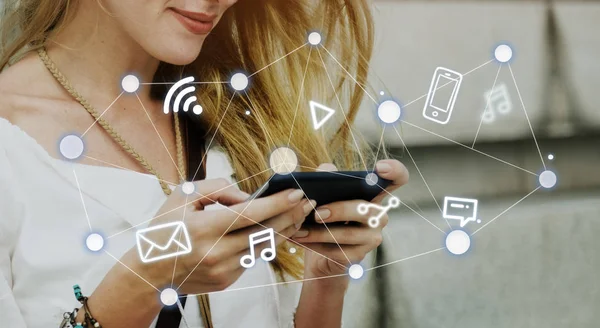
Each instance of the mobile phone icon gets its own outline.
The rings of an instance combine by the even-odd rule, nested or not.
[[[423,112],[423,116],[427,119],[442,124],[447,124],[450,120],[463,77],[463,75],[457,72],[441,67],[437,67],[434,73]]]

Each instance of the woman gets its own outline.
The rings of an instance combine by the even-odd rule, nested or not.
[[[335,85],[341,94],[346,80],[330,81],[316,70],[324,71],[314,48],[304,47],[278,64],[266,67],[306,42],[308,32],[318,26],[331,49],[362,84],[365,80],[372,42],[371,23],[366,0],[317,1],[299,0],[183,0],[7,1],[1,28],[0,88],[0,316],[7,327],[49,327],[61,324],[63,313],[73,316],[64,321],[107,327],[278,327],[340,327],[344,294],[348,284],[347,265],[361,261],[367,253],[379,245],[386,217],[377,228],[369,228],[364,217],[356,213],[357,200],[322,205],[307,201],[300,190],[290,190],[250,202],[245,200],[271,175],[266,158],[274,147],[289,144],[295,151],[303,170],[314,170],[322,163],[332,162],[351,170],[359,163],[348,124],[343,124],[329,139],[315,133],[298,105]],[[153,219],[150,226],[183,220],[194,248],[190,254],[144,264],[135,247],[135,231]],[[255,73],[247,90],[236,93],[228,83],[195,84],[199,102],[203,107],[203,114],[183,113],[168,116],[161,112],[166,89],[184,76],[195,76],[197,81],[223,82],[238,70]],[[249,253],[248,234],[272,227],[277,234],[277,259],[269,264],[258,260],[252,269],[244,269],[239,258]],[[84,136],[85,152],[75,163],[65,159],[56,144],[68,133]],[[380,176],[395,181],[390,191],[407,182],[407,171],[398,161],[382,160],[375,166]],[[356,221],[361,225],[303,228],[301,224],[315,205],[325,223]],[[181,295],[183,318],[161,303],[161,292],[170,286]],[[347,120],[352,123],[362,96],[359,87],[351,85],[347,106]],[[123,93],[119,83],[125,74],[135,74],[143,84],[134,94]],[[83,246],[91,231],[105,236],[103,251],[91,252]],[[291,253],[288,237],[307,248],[305,252]],[[74,284],[80,284],[86,299],[72,297]],[[304,283],[276,284],[276,281],[304,278]],[[193,181],[194,193],[181,187],[185,180]],[[164,242],[170,235],[157,233],[151,237]],[[221,206],[208,211],[205,206],[218,202]],[[372,201],[381,203],[386,191]],[[336,169],[330,163],[318,169]],[[238,182],[228,183],[229,174]]]

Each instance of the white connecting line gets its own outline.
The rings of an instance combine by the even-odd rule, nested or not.
[[[490,105],[493,92],[490,92],[487,99],[486,106],[484,110],[484,114],[481,117],[479,125],[472,145],[471,148],[474,148],[481,128],[484,120],[485,114],[487,112]],[[500,65],[499,65],[491,90],[493,91],[495,88],[502,66]]]
[[[90,232],[92,232],[92,228],[90,220],[86,206],[84,200],[83,195],[78,179],[77,175],[74,169],[73,168],[73,173],[75,177],[75,179],[79,192],[83,207],[86,217]]]
[[[347,118],[346,114],[340,99],[335,86],[328,71],[326,64],[318,48],[316,48],[324,68],[329,81],[331,85],[338,103],[341,111],[343,113],[346,125],[347,125],[351,136],[354,143],[357,151],[366,171],[368,167],[362,154],[361,149],[352,130],[352,126],[349,122]],[[338,64],[337,60],[335,60]]]
[[[109,239],[128,231],[135,228],[146,224],[156,219],[180,209],[191,204],[193,204],[199,200],[208,199],[212,201],[208,196],[215,194],[228,188],[231,186],[236,185],[242,182],[260,175],[270,170],[271,169],[265,169],[263,171],[248,177],[244,179],[230,185],[217,190],[209,194],[205,195],[195,192],[195,193],[201,197],[193,201],[188,202],[147,220],[134,225],[130,227],[118,232],[111,235],[107,238]],[[234,211],[236,210],[230,210],[237,214],[240,214]]]
[[[166,151],[168,155],[176,169],[181,180],[184,180],[185,178],[179,167],[175,161],[161,135],[160,134],[153,121],[145,107],[139,96],[136,91],[135,95],[143,109],[149,121],[153,127],[158,137]]]
[[[378,144],[376,153],[374,157],[375,160],[374,161],[372,170],[369,172],[375,172],[375,171],[380,150],[382,148],[383,140],[384,142],[384,137],[386,126],[384,125],[382,129],[382,131],[381,135],[379,139],[379,143]],[[384,149],[384,156],[388,155],[387,154],[385,150],[385,147],[383,147]]]
[[[330,83],[333,89],[338,103],[341,109],[360,158],[366,170],[367,168],[366,162],[361,152],[358,143],[346,116],[340,99],[327,68],[326,64],[318,48],[316,48]],[[523,171],[532,175],[537,176],[537,174],[480,151],[474,149],[474,145],[477,139],[479,132],[479,128],[472,147],[467,146],[435,133],[427,130],[405,121],[401,121],[407,124],[423,131],[434,135],[493,159]],[[215,293],[219,293],[272,286],[345,276],[348,274],[340,274],[325,277],[306,279],[255,286],[220,291]],[[307,62],[302,80],[301,89],[288,140],[288,147],[291,140],[294,125],[298,111],[304,88],[304,84],[310,62],[311,48],[309,54]],[[403,140],[398,131],[394,126],[395,131],[402,143],[437,206],[441,211],[441,208],[428,184]],[[246,209],[252,203],[252,199],[245,208],[239,213],[232,209],[224,207],[238,215],[222,236],[217,240],[213,246],[204,257],[205,258],[241,216],[263,227],[268,228],[262,224],[251,219],[243,214]],[[365,93],[375,104],[378,104],[374,97],[357,81],[333,55],[328,49],[321,45],[320,47],[324,49],[328,54],[344,71]],[[373,267],[366,270],[369,271],[437,252],[446,247],[436,249]],[[538,187],[520,200],[491,220],[472,234],[473,235],[491,223],[517,205],[539,189]],[[530,121],[525,108],[520,92],[517,85],[517,91],[540,156],[545,169],[546,167]],[[280,58],[248,76],[251,77],[266,69],[306,46],[308,44],[303,44]],[[154,219],[190,204],[186,197],[186,204],[183,205],[137,225],[114,234],[107,238],[111,238],[142,224],[148,223]],[[259,111],[255,111],[259,122],[267,139],[274,146],[276,145],[268,130],[266,130]],[[210,141],[209,146],[210,147],[223,120],[236,94],[234,92],[229,102]],[[160,291],[149,282],[107,251],[104,252],[110,256],[156,290]],[[445,234],[445,232],[424,217],[405,203],[402,203],[409,209],[426,221],[438,230]],[[203,258],[189,274],[179,285],[178,289],[182,286],[195,270],[202,262]],[[348,257],[327,226],[325,225],[331,235],[346,258],[350,262]],[[278,234],[297,245],[313,252],[310,248],[306,247],[279,233]],[[82,201],[90,229],[91,231],[91,225],[83,199],[83,195],[79,189]],[[462,75],[467,75],[493,61],[491,60]],[[230,82],[193,82],[196,84],[222,84]],[[246,180],[262,174],[270,169],[264,171],[235,183],[238,184]],[[377,152],[379,156],[379,150],[383,142],[384,130],[381,135]],[[168,150],[156,127],[152,124],[164,147]],[[404,108],[428,95],[426,94],[406,104]],[[100,116],[101,117],[119,98],[122,94],[122,92]],[[174,84],[169,82],[163,82],[159,83],[141,83],[142,85],[159,84]],[[510,72],[516,87],[516,80],[509,64]],[[173,270],[172,285],[174,279],[174,275],[176,268],[177,258]],[[98,119],[85,131],[84,136],[98,120]],[[346,266],[328,258],[331,261],[342,267]],[[197,194],[212,201],[208,195],[203,195],[196,193]],[[255,108],[251,98],[248,98],[252,107]],[[141,105],[149,116],[142,102],[138,97]],[[206,158],[206,152],[201,161],[201,165]],[[171,154],[168,154],[175,165],[176,164]],[[195,172],[194,178],[199,171],[200,165]],[[390,192],[382,188],[383,191],[391,195]],[[494,82],[494,87],[498,77],[499,71]],[[309,168],[318,171],[322,171],[317,168]],[[330,172],[336,174],[345,175],[342,173]],[[326,256],[315,252],[315,253],[327,258]],[[196,294],[191,296],[196,296],[202,294]],[[91,157],[87,156],[86,157],[97,160]],[[77,176],[75,175],[78,186]],[[296,182],[300,188],[298,181]],[[308,168],[304,166],[299,167]],[[445,222],[449,225],[448,221]]]
[[[417,171],[424,183],[429,192],[440,211],[440,213],[443,212],[443,211],[432,191],[425,179],[422,173],[413,157],[403,139],[398,131],[394,125],[394,130],[398,136],[401,141],[403,146],[410,158]],[[450,224],[446,218],[444,218],[448,226],[451,228]]]
[[[402,122],[426,132],[476,152],[480,154],[505,164],[523,171],[534,176],[539,176],[535,173],[513,164],[478,150],[474,149],[474,145],[477,139],[479,132],[479,128],[472,147],[470,147],[446,137],[420,127],[406,121],[402,120]],[[439,210],[442,211],[441,207],[413,157],[403,139],[397,129],[394,126],[394,129],[401,141],[416,169]],[[353,77],[325,47],[323,47],[334,60],[346,73],[349,77],[353,79],[372,100],[377,104],[375,100]],[[465,76],[493,62],[493,60],[490,60],[462,74]],[[405,206],[435,227],[439,230],[441,229],[425,218],[419,213],[403,203]],[[427,96],[427,93],[406,104],[404,108]],[[495,86],[500,71],[499,67],[493,86]],[[543,163],[543,159],[534,135],[534,139]],[[439,89],[453,82],[447,82],[447,83],[438,87]],[[534,134],[530,122],[529,124],[533,135]],[[451,227],[447,219],[445,219],[448,226]],[[523,102],[519,92],[519,94],[522,104]],[[523,104],[523,109],[525,110],[525,106]]]
[[[542,187],[537,187],[536,189],[532,191],[528,194],[522,198],[505,210],[491,220],[481,227],[471,234],[471,236],[475,235],[478,232],[504,214],[534,193],[540,189]]]
[[[310,63],[312,52],[312,46],[309,51],[309,53],[305,69],[303,75],[302,81],[301,83],[300,90],[296,107],[289,135],[287,145],[288,149],[290,147],[291,137],[292,137],[296,119],[298,112],[301,100],[302,100],[302,94],[304,90],[305,80],[307,75],[308,69]]]
[[[263,121],[260,114],[257,113],[260,111],[255,111],[257,115],[256,116],[260,125],[261,125],[261,128],[267,137],[267,142],[270,140],[274,148],[276,144],[274,140],[270,134]],[[343,249],[339,243],[337,241],[335,237],[331,231],[327,226],[328,225],[324,224],[329,233],[336,243],[339,248],[350,264],[352,264],[349,258],[345,253]],[[299,189],[301,189],[300,185],[293,175],[292,175]],[[252,107],[254,108],[254,104],[249,96],[248,99]],[[279,157],[280,163],[284,163],[283,159]],[[279,153],[278,156],[280,156]]]
[[[173,287],[178,258],[179,254],[175,257],[174,263],[172,277],[170,286]],[[186,215],[186,211],[188,207],[189,206],[185,206],[183,210],[182,219],[180,220],[184,225],[185,226]],[[181,237],[183,233],[183,229],[179,231],[179,234],[177,239],[180,243]],[[190,196],[186,194],[186,199],[185,203],[188,203],[189,197]],[[177,253],[179,253],[180,247],[181,246],[178,242]]]
[[[545,170],[547,169],[543,156],[542,156],[540,148],[536,137],[530,120],[528,115],[521,95],[520,90],[516,81],[512,68],[510,64],[508,64],[509,69],[511,74],[511,76],[515,85],[517,93],[527,120],[528,124],[534,140],[537,149],[541,160]]]

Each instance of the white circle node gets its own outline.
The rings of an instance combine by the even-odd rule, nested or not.
[[[539,177],[539,182],[542,187],[548,189],[552,188],[556,185],[557,181],[557,177],[555,173],[551,171],[547,170],[543,172],[542,172]]]
[[[549,160],[554,160],[555,156],[553,154],[549,154],[548,157]]]
[[[386,123],[391,124],[396,123],[400,119],[401,113],[401,108],[399,104],[391,100],[388,100],[381,103],[378,107],[378,115],[381,120]]]
[[[359,279],[363,276],[364,272],[364,270],[362,266],[358,264],[354,264],[350,266],[349,271],[349,276],[353,279]]]
[[[502,63],[505,63],[511,60],[513,53],[511,47],[505,44],[503,44],[496,47],[494,55],[495,55],[496,60],[497,60]]]
[[[246,89],[249,83],[248,77],[242,73],[237,73],[232,76],[231,80],[231,84],[234,89],[238,91],[242,91]]]
[[[317,32],[313,32],[309,34],[308,38],[308,42],[312,45],[317,45],[321,43],[322,39],[321,35]]]
[[[195,105],[193,108],[193,113],[197,115],[200,115],[203,111],[203,107],[199,105]]]
[[[186,195],[190,195],[194,193],[195,191],[195,187],[194,183],[190,182],[186,182],[182,184],[182,190]]]
[[[378,176],[374,173],[370,173],[366,175],[365,180],[368,185],[373,186],[377,184],[378,180]]]
[[[86,245],[88,249],[94,252],[96,252],[102,249],[104,245],[104,238],[100,235],[96,233],[91,233],[86,239]]]
[[[461,255],[465,253],[469,250],[471,242],[470,236],[465,232],[461,230],[454,230],[447,235],[446,240],[446,246],[449,251],[453,254],[457,255]]]
[[[271,168],[275,173],[282,174],[288,174],[292,172],[297,168],[298,164],[298,160],[296,155],[292,149],[285,147],[280,147],[275,150],[271,153],[269,161]]]
[[[386,94],[385,93],[384,91],[380,91],[380,95],[382,96]]]
[[[139,79],[136,76],[132,75],[127,75],[122,79],[121,84],[122,87],[125,92],[132,93],[136,92],[139,89],[140,83]]]
[[[250,115],[251,114],[250,110],[246,110],[245,113],[246,115]]]
[[[176,304],[178,299],[178,295],[176,291],[174,289],[170,288],[166,288],[161,292],[160,297],[161,301],[164,305],[169,306]]]
[[[84,149],[84,145],[83,141],[79,136],[73,135],[67,135],[61,139],[59,147],[61,153],[65,158],[73,160],[79,158],[83,153]]]
[[[289,251],[291,254],[295,254],[297,250],[295,249],[297,248],[291,247],[289,250]]]

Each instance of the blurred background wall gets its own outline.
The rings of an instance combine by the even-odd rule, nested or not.
[[[376,104],[367,98],[358,121],[360,130],[375,147],[382,135],[393,156],[405,163],[411,173],[410,183],[397,193],[404,205],[391,212],[384,242],[377,253],[363,263],[366,268],[386,265],[367,272],[363,279],[353,282],[347,298],[346,327],[598,327],[600,303],[600,121],[599,99],[600,77],[600,1],[450,1],[429,1],[375,0],[375,11],[377,36],[371,81],[377,101],[393,99],[404,105],[401,123],[384,127],[376,117]],[[439,65],[462,73],[464,77],[450,123],[443,125],[426,120],[422,114],[433,73]],[[457,221],[446,224],[441,212],[445,196],[479,199],[478,224],[472,222],[463,228],[471,235],[471,248],[465,255],[456,256],[444,249],[446,233],[459,227]],[[495,119],[480,123],[487,101],[485,96],[496,80],[496,87],[504,85],[512,108],[507,114],[494,110]],[[510,66],[493,61],[494,48],[501,43],[511,44],[513,55]],[[558,184],[550,190],[539,188],[538,176],[544,169],[542,158],[548,170],[556,172]],[[539,145],[539,152],[533,137],[532,129]]]
[[[345,327],[477,328],[488,327],[598,327],[600,320],[600,182],[600,111],[598,107],[600,83],[600,1],[485,0],[457,1],[447,0],[429,1],[375,0],[377,39],[371,79],[377,102],[393,98],[404,105],[402,123],[384,128],[376,116],[376,106],[367,98],[358,120],[361,131],[375,147],[382,136],[392,156],[404,162],[411,172],[411,181],[397,193],[404,205],[391,212],[384,245],[363,263],[366,269],[381,265],[350,285],[344,316]],[[441,208],[445,195],[478,199],[481,224],[471,223],[464,228],[469,234],[486,225],[473,236],[470,250],[462,256],[451,255],[444,247],[445,235],[451,230],[442,217]],[[433,72],[439,65],[465,74],[451,122],[441,125],[424,119],[421,115]],[[504,84],[513,107],[509,113],[498,113],[492,122],[480,123],[487,101],[484,94],[495,85]],[[508,66],[492,62],[494,47],[502,42],[510,44],[515,52],[511,63],[514,79]],[[550,190],[541,189],[528,195],[539,186],[536,175],[544,171],[540,154],[548,168],[558,175],[558,185]],[[539,144],[539,153],[533,138],[532,129]],[[459,227],[451,221],[452,229]]]

